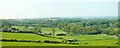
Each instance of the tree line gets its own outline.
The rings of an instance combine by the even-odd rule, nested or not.
[[[30,26],[31,28],[31,26],[37,28],[34,30],[39,31],[41,31],[41,28],[47,27],[45,28],[49,27],[54,28],[58,28],[67,32],[69,34],[67,35],[73,34],[77,35],[78,34],[107,34],[112,35],[120,33],[118,31],[119,28],[120,30],[119,26],[120,26],[117,18],[90,18],[86,19],[80,18],[41,18],[37,19],[1,19],[0,21],[2,24],[1,28],[10,28],[12,26],[25,26],[26,28]]]

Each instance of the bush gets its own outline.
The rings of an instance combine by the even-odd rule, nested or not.
[[[55,36],[66,36],[66,34],[62,33],[60,33]]]
[[[71,44],[76,44],[74,42]]]
[[[54,36],[51,38],[56,38]]]
[[[83,44],[87,44],[89,43],[85,43]]]
[[[22,42],[26,42],[26,40],[21,40]]]
[[[51,43],[57,43],[58,44],[62,42],[55,41],[51,41]]]
[[[22,40],[17,40],[17,42],[22,42]]]
[[[50,43],[50,41],[49,40],[45,40],[44,43]]]
[[[11,39],[10,42],[16,42],[18,40],[14,39]]]
[[[72,42],[76,42],[78,40],[74,39],[69,39],[66,41]]]
[[[114,44],[118,44],[120,43],[116,43]]]
[[[2,41],[9,41],[6,39],[2,39]]]
[[[36,40],[32,42],[41,43],[41,41],[40,40]]]
[[[65,39],[63,38],[59,37],[61,38],[58,39]]]
[[[66,44],[73,44],[70,42],[68,43]]]
[[[24,42],[33,42],[31,40],[27,40]]]
[[[74,44],[78,44],[80,43],[76,43]]]

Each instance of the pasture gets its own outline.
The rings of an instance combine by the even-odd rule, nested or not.
[[[95,35],[73,35],[59,36],[54,36],[59,38],[53,38],[47,37],[46,37],[34,34],[28,33],[14,33],[4,32],[0,32],[1,35],[2,33],[2,39],[10,39],[25,40],[39,40],[43,43],[39,43],[25,42],[2,42],[2,45],[5,46],[117,46],[119,45],[115,43],[118,43],[118,38],[114,35],[101,35],[103,34]],[[71,44],[56,44],[46,43],[42,42],[45,40],[56,41],[62,42],[62,39],[57,39],[60,38],[69,39],[77,39],[78,41],[77,40],[78,45],[74,44],[75,45]],[[42,28],[42,30],[41,31],[45,33],[51,33],[52,31],[52,29],[50,28]],[[55,34],[60,33],[66,33],[66,32],[57,28],[55,28]],[[25,29],[25,27],[23,26],[11,26],[13,27],[21,30]]]
[[[1,31],[0,33],[2,33],[2,37],[4,39],[13,39],[22,40],[20,39],[29,40],[38,40],[42,41],[47,40],[58,41],[62,41],[60,39],[52,38],[45,37],[34,34],[24,33],[11,33],[3,32],[3,34]]]
[[[12,28],[15,28],[21,30],[25,29],[25,27],[23,26],[12,26]]]
[[[108,35],[74,35],[70,36],[58,36],[60,37],[68,39],[69,38],[74,38],[78,40],[77,42],[80,43],[78,45],[68,44],[58,44],[44,43],[33,43],[29,42],[31,43],[27,42],[2,42],[2,45],[5,46],[118,46],[118,44],[115,44],[118,42],[118,38],[117,40],[116,36]],[[19,40],[23,39],[28,40],[39,40],[43,42],[45,40],[51,40],[58,41],[62,41],[62,40],[54,38],[50,38],[42,36],[40,36],[35,34],[23,33],[13,33],[3,32],[3,34],[1,31],[0,33],[2,33],[2,37],[2,38],[7,39],[15,39]]]
[[[42,28],[42,32],[47,33],[51,33],[52,31],[52,29],[50,28]],[[55,28],[55,34],[60,33],[66,33],[66,32],[57,28]]]

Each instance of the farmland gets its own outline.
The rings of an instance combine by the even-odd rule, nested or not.
[[[60,37],[67,38],[77,38],[78,39],[78,43],[80,44],[76,45],[74,46],[116,46],[119,44],[115,44],[118,42],[117,38],[114,37],[116,36],[109,36],[95,35],[77,35],[73,36],[62,36]],[[8,33],[4,32],[6,33],[2,32],[4,33],[1,32],[0,33],[2,33],[3,37],[2,35],[2,38],[11,39],[15,39],[19,40],[23,39],[28,40],[42,40],[40,41],[47,40],[55,40],[53,41],[57,40],[55,41],[61,41],[63,40],[53,38],[49,38],[41,36],[40,36],[34,34],[30,34],[16,33]],[[72,46],[72,44],[59,44],[55,45],[57,44],[43,43],[33,43],[29,42],[31,43],[27,42],[26,42],[21,43],[21,41],[20,44],[16,44],[18,43],[20,42],[4,42],[1,44],[4,46],[24,46],[22,45],[27,46],[32,46],[30,45],[35,46],[49,46],[46,44],[50,44],[50,46],[69,46],[67,45]],[[84,44],[84,43],[88,43],[89,44]],[[97,45],[95,44],[98,43]]]
[[[62,18],[53,18],[48,19],[44,18],[46,19],[30,19],[12,20],[13,19],[9,20],[0,20],[2,23],[3,21],[0,31],[1,36],[0,36],[2,39],[1,38],[2,44],[2,46],[118,46],[118,37],[119,35],[118,36],[118,32],[119,34],[118,29],[120,29],[120,28],[116,27],[120,24],[118,24],[116,19],[114,18],[110,20],[108,19],[84,19],[78,18],[74,19]]]

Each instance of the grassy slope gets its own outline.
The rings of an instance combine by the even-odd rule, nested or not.
[[[117,44],[114,44],[118,42],[118,40],[115,36],[107,35],[74,35],[72,36],[61,36],[59,37],[66,38],[74,38],[78,40],[78,44],[79,42],[81,46],[117,46]],[[41,41],[49,39],[51,40],[55,40],[60,41],[62,40],[57,39],[44,37],[33,34],[26,34],[18,33],[20,34],[16,33],[3,33],[3,38],[12,38],[21,39],[25,39],[38,40],[43,40]],[[51,32],[52,32],[51,28],[42,28],[42,31],[46,33]],[[57,28],[55,28],[56,32],[54,33],[58,33],[61,32],[65,33],[65,32]],[[24,27],[23,26],[19,27],[21,26],[13,26],[20,29],[24,29]],[[88,43],[89,44],[84,44],[84,43]],[[4,44],[7,42],[3,43]],[[26,42],[25,44],[27,45]],[[9,43],[8,42],[8,44],[9,44]],[[16,44],[17,44],[17,43],[16,42]],[[33,43],[32,42],[32,44],[33,44]],[[35,43],[34,42],[34,44],[35,44]],[[62,44],[62,46],[63,46],[63,45]]]
[[[2,37],[2,38],[11,39],[16,39],[20,40],[18,39],[22,40],[20,39],[29,40],[39,40],[43,41],[45,40],[49,40],[62,41],[59,39],[51,38],[40,36],[33,34],[27,34],[23,33],[25,34],[21,33],[9,33],[3,32],[3,34],[1,31],[0,33],[2,33]],[[2,46],[74,46],[71,44],[72,45],[64,44],[58,44],[44,43],[35,43],[29,42],[31,43],[25,42],[2,42]],[[76,45],[75,44],[75,46],[76,46]]]
[[[22,30],[26,28],[23,26],[13,26],[11,27],[16,28],[20,30]]]
[[[56,44],[44,43],[33,43],[29,42],[31,43],[25,42],[4,42],[3,41],[2,46],[78,46],[78,45],[66,44]]]
[[[22,33],[9,33],[3,32],[2,34],[2,38],[11,39],[18,39],[22,40],[20,39],[29,40],[38,40],[42,41],[47,40],[51,40],[62,41],[60,39],[50,38],[41,36],[34,34]],[[0,31],[0,33],[1,33],[1,32]]]
[[[84,45],[84,43],[88,43],[87,46],[117,46],[117,44],[114,44],[118,42],[118,38],[116,36],[108,35],[73,35],[71,36],[62,36],[60,37],[67,38],[74,38],[78,40],[78,43],[80,43],[80,45]]]
[[[50,28],[42,28],[42,32],[49,33],[47,32],[52,32],[52,29]],[[57,28],[55,28],[55,34],[60,33],[66,33],[66,32]]]
[[[118,45],[114,43],[118,42],[117,38],[113,37],[115,36],[111,36],[105,35],[106,36],[100,35],[75,35],[73,36],[62,36],[60,37],[69,38],[74,38],[78,39],[78,42],[80,46],[118,46]],[[13,38],[20,39],[24,39],[28,40],[26,39],[33,40],[43,40],[41,41],[45,40],[49,40],[47,39],[54,40],[61,41],[61,40],[53,38],[49,38],[36,35],[32,34],[28,34],[18,33],[1,33],[3,34],[3,38],[11,38],[15,39]],[[41,43],[28,43],[22,42],[24,43],[20,42],[21,43],[17,42],[5,42],[1,43],[3,44],[3,46],[9,45],[7,46],[14,46],[12,45],[17,46],[24,46],[22,45],[27,46],[69,46],[67,45],[71,46],[73,44],[69,45],[71,44],[55,44]],[[84,44],[84,43],[88,43],[89,44]]]
[[[42,28],[42,32],[49,33],[47,32],[52,32],[52,29],[50,28]],[[62,33],[60,32],[65,33],[66,33],[66,32],[57,28],[55,28],[55,34],[60,33],[58,32]],[[26,28],[23,26],[11,26],[20,30],[22,30]]]

